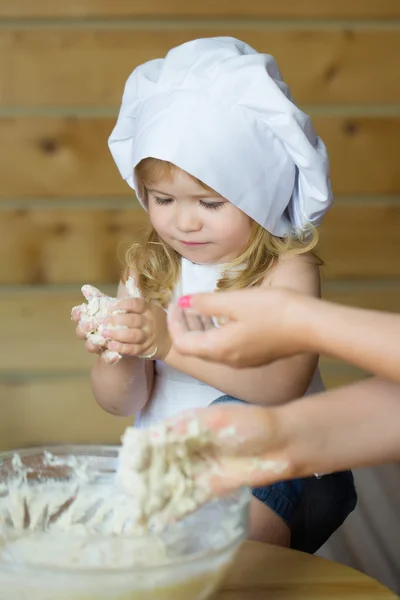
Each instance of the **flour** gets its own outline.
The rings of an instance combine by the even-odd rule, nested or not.
[[[82,292],[87,302],[73,308],[71,314],[73,317],[76,313],[80,317],[79,324],[86,333],[86,337],[95,345],[107,347],[107,340],[104,336],[105,329],[124,329],[126,326],[121,326],[103,325],[106,318],[126,312],[118,308],[119,299],[102,294],[98,289],[90,285],[83,285]],[[133,278],[129,277],[125,285],[128,293],[128,297],[135,298],[140,298],[140,292]],[[106,349],[102,353],[102,357],[105,362],[109,364],[115,364],[121,359],[121,355],[117,352]]]

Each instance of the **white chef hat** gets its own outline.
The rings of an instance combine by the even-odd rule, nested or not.
[[[110,149],[121,175],[138,194],[138,187],[134,175],[134,169],[142,159],[150,157],[170,162],[197,178],[227,199],[274,235],[282,236],[306,229],[308,224],[318,225],[332,202],[328,157],[325,145],[315,132],[310,118],[293,103],[289,89],[282,79],[273,56],[259,53],[245,43],[229,36],[190,41],[171,50],[164,59],[151,60],[135,69],[126,83],[118,120],[109,140]],[[146,209],[145,198],[138,199]]]

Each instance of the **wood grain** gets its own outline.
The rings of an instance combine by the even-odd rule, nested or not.
[[[0,135],[3,141],[0,157],[3,180],[1,195],[11,197],[26,196],[89,196],[93,195],[108,196],[129,194],[129,188],[120,176],[108,150],[107,140],[115,123],[115,119],[89,118],[85,119],[73,118],[7,118],[0,120]]]
[[[34,380],[22,380],[0,381],[0,449],[8,449],[43,444],[66,443],[93,443],[118,444],[122,433],[126,427],[133,422],[133,418],[121,418],[110,415],[98,407],[91,393],[88,376],[84,374],[73,378],[63,377]]]
[[[58,27],[29,29],[25,28],[0,30],[0,79],[2,86],[0,106],[26,107],[39,106],[119,106],[125,81],[135,67],[148,60],[165,56],[170,48],[194,38],[227,35],[243,39],[259,51],[274,55],[286,80],[290,85],[296,101],[301,104],[395,104],[400,102],[400,81],[396,61],[388,61],[387,56],[400,56],[400,30],[328,28],[280,28],[222,25],[200,27],[195,24],[186,27],[168,28],[154,25],[139,29],[105,29],[94,26],[76,29]]]
[[[126,210],[50,210],[14,211],[1,213],[0,226],[0,251],[9,257],[8,262],[2,261],[0,268],[0,281],[11,283],[77,283],[81,285],[86,282],[101,283],[118,281],[122,270],[125,251],[130,242],[134,241],[147,222],[146,212],[140,209]]]
[[[82,342],[75,337],[75,325],[70,319],[71,308],[84,300],[77,285],[75,292],[56,287],[52,289],[39,286],[36,290],[0,292],[0,319],[3,345],[8,351],[3,353],[0,362],[0,373],[14,372],[23,374],[28,372],[73,372],[81,370],[88,373],[94,359],[85,350]],[[338,286],[330,285],[325,295],[327,299],[365,308],[400,312],[400,284],[376,286]],[[353,380],[361,375],[354,369],[345,367],[337,362],[325,361],[323,370],[330,387]],[[116,292],[110,285],[103,290],[112,295]]]
[[[318,251],[325,264],[322,273],[328,279],[340,279],[387,278],[400,276],[400,203],[383,202],[379,204],[369,204],[360,202],[360,204],[338,205],[334,206],[327,216],[321,228],[321,239]]]
[[[122,180],[109,153],[107,140],[116,120],[109,118],[60,118],[23,117],[0,119],[0,161],[2,165],[2,176],[1,197],[73,197],[104,196],[108,197],[129,195],[131,189]],[[333,184],[336,194],[391,194],[400,193],[400,171],[397,158],[398,142],[400,138],[400,117],[369,117],[351,118],[318,116],[314,120],[317,131],[327,144],[331,159]]]
[[[400,118],[378,117],[353,118],[323,117],[316,117],[313,122],[319,134],[326,143],[330,158],[333,186],[336,194],[373,194],[377,192],[392,194],[397,192],[400,187],[400,170],[395,168],[389,156],[395,156],[397,143],[395,139],[400,135]]]
[[[276,600],[394,600],[396,595],[375,580],[357,571],[318,557],[285,548],[270,546],[266,544],[245,542],[221,590],[216,596],[215,600],[263,600],[269,598]]]
[[[185,0],[113,0],[71,0],[67,2],[60,0],[52,0],[51,4],[44,0],[12,0],[0,0],[0,17],[39,17],[43,18],[60,17],[78,18],[91,17],[249,17],[294,17],[307,18],[312,17],[335,18],[383,18],[400,16],[400,8],[397,0],[347,0],[310,0],[306,2],[297,0],[254,0],[244,3],[240,0],[204,0],[200,2],[189,2]]]
[[[89,282],[96,284],[115,283],[119,278],[123,266],[125,251],[131,242],[138,239],[148,222],[146,214],[140,207],[131,210],[83,209],[33,209],[29,210],[5,211],[0,212],[0,254],[8,258],[0,263],[0,284],[50,284],[72,283],[78,285]],[[379,203],[338,204],[330,211],[321,230],[321,240],[318,252],[324,261],[323,276],[326,280],[371,278],[388,279],[400,277],[400,203],[383,201]]]
[[[11,283],[56,283],[115,282],[119,280],[126,249],[138,236],[147,223],[146,213],[142,209],[124,210],[60,210],[47,210],[15,211],[2,213],[0,221],[0,250],[6,254],[15,239],[19,240],[18,245],[7,261],[2,262],[0,268],[0,281]]]

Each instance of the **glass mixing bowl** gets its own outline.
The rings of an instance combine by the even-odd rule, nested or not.
[[[48,531],[20,532],[18,538],[24,549],[13,546],[14,534],[9,524],[3,525],[0,531],[0,587],[2,600],[204,600],[210,597],[219,585],[248,531],[248,511],[251,494],[247,488],[236,493],[205,505],[180,522],[169,525],[161,535],[147,534],[143,536],[108,536],[99,534],[82,537],[62,532],[50,536]],[[0,501],[8,500],[7,482],[15,473],[12,458],[18,454],[24,466],[29,467],[28,487],[36,495],[40,494],[41,485],[47,481],[68,481],[72,471],[67,467],[49,465],[45,458],[47,452],[60,459],[71,456],[86,464],[89,473],[94,476],[94,480],[112,484],[118,457],[118,446],[73,446],[41,447],[0,453]]]

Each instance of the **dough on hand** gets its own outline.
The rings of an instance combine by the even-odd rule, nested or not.
[[[216,467],[215,443],[209,430],[203,427],[196,418],[189,422],[186,430],[178,433],[170,423],[163,423],[147,428],[128,427],[124,432],[116,476],[116,487],[128,495],[132,495],[132,505],[141,525],[147,530],[160,530],[169,522],[179,520],[196,509],[212,497],[211,490],[202,476]]]
[[[85,333],[87,339],[91,341],[93,344],[106,347],[107,341],[103,334],[105,329],[104,321],[111,316],[126,312],[116,307],[120,299],[106,295],[92,285],[84,285],[82,288],[82,293],[88,302],[72,308],[71,317],[78,316],[80,326]],[[115,364],[122,358],[120,353],[106,349],[101,354],[102,359],[109,364]],[[126,288],[128,293],[128,297],[138,298],[142,296],[133,278],[129,277],[126,283]],[[124,328],[124,326],[114,326],[108,325],[107,328]]]

